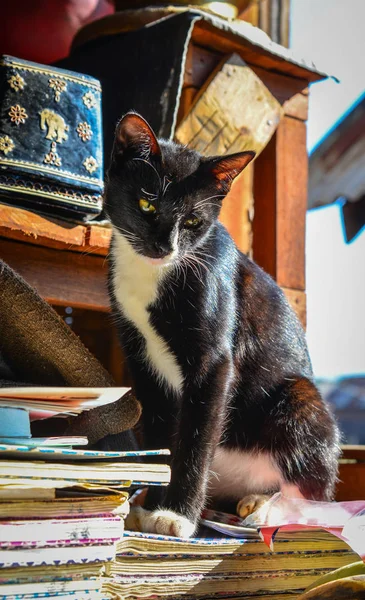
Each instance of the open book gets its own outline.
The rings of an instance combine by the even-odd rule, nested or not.
[[[81,387],[16,387],[2,388],[0,392],[0,407],[10,407],[27,409],[30,413],[31,420],[50,417],[58,414],[75,415],[90,409],[117,401],[125,395],[131,389],[123,387],[89,388]]]

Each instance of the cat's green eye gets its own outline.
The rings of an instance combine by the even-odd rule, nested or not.
[[[185,220],[184,225],[185,228],[188,228],[193,229],[199,227],[201,224],[201,219],[195,216],[193,216]]]
[[[151,203],[147,200],[142,198],[139,201],[139,206],[140,208],[143,212],[151,214],[155,212],[156,211],[156,207]]]

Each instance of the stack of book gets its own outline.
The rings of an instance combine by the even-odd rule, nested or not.
[[[310,531],[304,530],[288,533],[278,533],[275,539],[275,547],[272,553],[261,540],[256,530],[248,529],[244,537],[235,539],[223,538],[208,538],[184,539],[148,534],[125,532],[122,540],[117,542],[117,558],[109,563],[106,570],[108,577],[104,579],[103,590],[123,600],[146,598],[198,599],[275,600],[282,600],[299,595],[309,585],[323,575],[335,569],[359,560],[358,556],[341,540],[322,530]],[[219,529],[224,530],[224,523],[217,523]],[[233,533],[230,527],[229,535]]]
[[[29,441],[32,437],[30,423],[32,421],[56,416],[63,417],[74,416],[97,407],[112,403],[123,397],[131,389],[121,387],[99,388],[55,387],[37,387],[26,387],[2,388],[0,392],[0,441],[4,443],[7,438],[12,438],[11,442]],[[82,442],[87,445],[87,441]]]
[[[115,545],[123,532],[123,519],[128,506],[127,497],[122,495],[82,498],[78,497],[62,498],[51,500],[22,500],[0,503],[0,598],[35,598],[42,594],[51,597],[62,593],[62,598],[84,599],[86,594],[92,600],[104,597],[100,595],[100,580],[105,564],[115,557]]]
[[[117,543],[123,535],[125,518],[129,512],[128,489],[133,485],[168,485],[171,471],[167,465],[134,462],[144,455],[169,454],[169,451],[133,452],[105,452],[72,448],[72,444],[85,443],[83,439],[53,438],[33,440],[24,420],[21,435],[11,435],[10,443],[0,443],[0,600],[51,598],[59,600],[99,600],[111,597],[101,589],[106,565],[115,559]],[[36,399],[34,388],[32,402],[21,399],[15,409],[28,411],[32,417],[32,411],[49,412],[55,411],[81,411],[79,399],[74,400],[74,404],[54,391],[54,399]],[[81,404],[95,404],[97,398],[84,399]],[[11,433],[19,433],[14,425]],[[0,402],[11,402],[7,399]]]

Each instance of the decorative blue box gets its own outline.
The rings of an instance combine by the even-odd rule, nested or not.
[[[32,207],[41,212],[69,214],[80,218],[99,214],[102,208],[103,176],[102,128],[101,119],[101,86],[98,80],[86,75],[26,61],[9,56],[2,56],[0,60],[0,201]]]

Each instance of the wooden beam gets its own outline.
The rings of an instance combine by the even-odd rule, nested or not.
[[[339,481],[337,485],[336,501],[344,501],[359,500],[365,497],[365,463],[356,463],[352,464],[340,464],[339,469]]]
[[[30,211],[12,206],[0,204],[0,235],[8,238],[39,245],[43,245],[56,248],[74,247],[82,247],[85,242],[86,227],[82,225],[78,225],[74,223],[51,217],[46,217],[35,212]]]
[[[341,446],[342,455],[341,453],[341,459],[346,460],[355,460],[360,462],[365,463],[365,445],[346,445]]]
[[[308,120],[308,95],[307,80],[280,74],[252,65],[250,65],[254,72],[257,74],[268,89],[283,107],[284,114],[304,121]]]
[[[253,257],[265,270],[275,278],[279,285],[290,289],[305,290],[305,227],[307,196],[307,182],[308,172],[306,142],[306,127],[304,122],[286,116],[281,122],[276,133],[255,163],[254,184],[255,211],[253,223]]]
[[[183,85],[188,87],[193,86],[199,88],[203,85],[222,59],[222,55],[218,52],[207,49],[194,44],[189,44],[185,66],[184,77],[184,81]]]
[[[99,255],[106,256],[109,250],[112,233],[111,227],[97,226],[99,225],[93,225],[88,227],[86,234],[85,243],[85,251],[91,254],[95,254]]]
[[[96,310],[105,312],[109,311],[109,302],[106,283],[107,273],[107,265],[104,257],[47,248],[0,238],[0,256],[7,263],[31,285],[36,289],[41,296],[51,304]]]
[[[253,191],[253,175],[254,169],[251,163],[235,180],[229,193],[224,200],[219,219],[229,232],[239,249],[244,253],[252,256],[252,223],[254,206]]]
[[[303,120],[307,120],[308,116],[308,82],[304,79],[281,74],[265,69],[251,63],[247,63],[259,77],[268,89],[279,102],[283,106],[284,114]],[[223,57],[221,53],[205,48],[203,48],[195,44],[191,43],[188,49],[182,94],[180,101],[178,123],[185,117],[191,106],[197,93],[221,61]]]
[[[290,289],[283,287],[282,289],[289,303],[295,312],[301,323],[304,329],[306,329],[306,295],[304,291],[298,290]]]
[[[249,64],[253,64],[271,71],[283,73],[287,75],[299,78],[305,78],[307,82],[323,79],[324,75],[306,68],[305,64],[298,64],[285,60],[284,57],[272,54],[269,48],[259,48],[252,42],[246,39],[245,40],[237,33],[223,29],[218,30],[211,22],[201,20],[196,23],[192,33],[192,41],[200,46],[226,54],[236,52]]]
[[[32,211],[0,203],[0,236],[7,238],[50,248],[75,252],[88,252],[105,256],[108,251],[111,235],[111,228],[95,225],[91,226],[42,215]]]
[[[259,154],[272,136],[281,118],[282,110],[280,104],[255,73],[236,53],[224,58],[200,90],[188,114],[176,130],[175,135],[177,141],[190,147],[207,156],[228,154],[246,150],[252,150]]]
[[[222,54],[203,48],[191,42],[188,47],[185,66],[183,86],[181,94],[177,121],[178,125],[188,113],[195,98],[199,90],[203,85],[222,59]]]
[[[341,123],[332,131],[328,135],[312,154],[310,158],[309,198],[308,207],[312,208],[334,202],[338,197],[343,196],[353,201],[365,195],[365,99],[362,99],[359,103]]]
[[[290,0],[262,0],[259,3],[259,27],[268,34],[273,41],[287,47],[289,46],[290,5]]]

